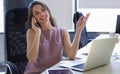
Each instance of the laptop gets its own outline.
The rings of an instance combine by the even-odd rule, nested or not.
[[[95,39],[92,41],[90,46],[88,50],[89,50],[88,54],[85,61],[75,61],[68,63],[64,64],[60,64],[60,67],[66,67],[68,66],[66,65],[70,65],[67,67],[69,67],[72,69],[80,71],[85,71],[95,68],[105,65],[105,64],[109,63],[113,50],[117,41],[117,38],[115,37],[107,37],[109,38]],[[78,64],[75,64],[76,63]],[[75,65],[72,65],[73,64]]]

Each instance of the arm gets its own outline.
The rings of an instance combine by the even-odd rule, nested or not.
[[[86,17],[82,19],[82,17],[79,18],[78,22],[77,22],[75,35],[72,43],[70,42],[70,38],[68,33],[64,28],[62,31],[63,35],[63,39],[64,49],[67,55],[70,59],[75,59],[75,58],[79,45],[80,38],[82,30],[84,27],[87,21],[90,14],[86,14]]]
[[[30,62],[33,63],[35,62],[38,56],[39,48],[39,43],[40,39],[41,31],[40,27],[37,27],[33,21],[33,19],[31,23],[32,23],[32,29],[28,29],[27,32],[27,37],[26,35],[27,39],[27,57]]]

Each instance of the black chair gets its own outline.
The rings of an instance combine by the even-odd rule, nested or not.
[[[80,40],[79,44],[79,48],[82,48],[83,47],[90,42],[89,38],[88,38],[86,26],[85,26],[82,31]],[[83,16],[84,19],[84,15],[80,12],[75,12],[73,18],[74,28],[76,32],[76,24],[79,18],[79,17]]]
[[[14,8],[16,9],[9,10],[6,14],[5,25],[6,23],[5,28],[5,35],[6,47],[7,59],[3,64],[3,65],[8,67],[7,72],[7,74],[25,74],[23,73],[26,65],[28,61],[26,57],[26,34],[25,23],[27,20],[28,13],[28,9],[26,8]]]
[[[115,33],[119,33],[120,35],[120,15],[117,15],[116,27]]]

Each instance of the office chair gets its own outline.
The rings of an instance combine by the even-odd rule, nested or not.
[[[83,47],[90,42],[89,38],[88,38],[86,26],[85,26],[82,31],[80,40],[79,44],[79,48],[82,48]],[[84,19],[84,15],[80,12],[75,12],[73,18],[74,28],[76,32],[76,24],[79,18],[79,17],[83,16]]]
[[[116,27],[115,33],[119,33],[120,35],[120,15],[117,15]]]
[[[5,39],[6,47],[7,59],[3,64],[3,65],[8,67],[7,72],[7,74],[23,74],[24,70],[28,60],[27,61],[26,54],[26,34],[25,23],[27,20],[28,13],[26,12],[28,12],[27,8],[17,8],[10,10],[6,13],[5,26]]]

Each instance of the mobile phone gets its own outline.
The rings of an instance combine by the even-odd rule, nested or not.
[[[58,69],[54,68],[56,69],[46,69],[47,74],[74,74],[72,70],[68,68],[56,68]]]
[[[40,27],[38,24],[38,23],[35,18],[33,20],[36,26],[39,27]]]

